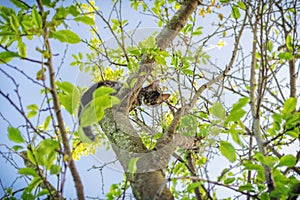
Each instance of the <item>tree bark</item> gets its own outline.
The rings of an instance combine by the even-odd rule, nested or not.
[[[109,140],[115,153],[123,168],[131,185],[133,193],[136,199],[144,199],[146,200],[161,199],[165,200],[174,199],[173,195],[166,185],[166,180],[162,169],[165,168],[175,148],[173,143],[171,142],[163,148],[158,151],[149,151],[144,145],[137,132],[132,126],[129,121],[128,114],[128,106],[132,100],[136,93],[134,90],[141,87],[144,81],[153,69],[154,60],[149,60],[145,59],[141,61],[142,64],[140,72],[144,75],[140,74],[137,82],[132,92],[126,93],[130,95],[123,99],[120,105],[106,111],[104,118],[99,123]],[[198,4],[198,0],[185,0],[181,7],[162,31],[158,35],[156,39],[158,47],[162,50],[168,47],[187,21],[189,17],[195,10]],[[135,167],[132,167],[132,161],[136,160]],[[125,89],[120,93],[125,94]]]

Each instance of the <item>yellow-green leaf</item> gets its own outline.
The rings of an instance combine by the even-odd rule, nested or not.
[[[212,115],[220,119],[224,119],[226,114],[225,111],[225,110],[222,105],[221,103],[217,102],[216,103],[215,102],[209,110]]]
[[[33,8],[32,11],[32,16],[34,24],[39,28],[43,27],[42,26],[42,18],[40,14],[39,13],[36,8]]]
[[[79,16],[81,17],[77,17],[73,19],[78,22],[82,22],[83,23],[91,26],[95,24],[95,23],[94,19],[91,18],[87,16]]]
[[[136,164],[139,159],[139,157],[135,157],[137,158],[131,158],[128,165],[128,172],[133,173],[135,173],[137,169],[137,168]]]
[[[279,166],[284,166],[291,167],[295,166],[297,161],[296,157],[292,156],[294,155],[289,154],[289,155],[282,156],[280,159],[280,161],[278,165]]]
[[[19,54],[14,52],[6,51],[2,52],[0,52],[0,64],[5,63],[7,63],[15,57],[19,57]]]
[[[81,40],[79,36],[75,33],[69,30],[57,30],[59,31],[51,32],[50,36],[62,42],[70,43],[71,44],[75,44],[80,42]]]
[[[9,126],[8,126],[7,130],[8,132],[8,136],[9,140],[10,140],[16,143],[23,143],[25,141],[20,132],[19,129]]]
[[[221,140],[220,143],[220,147],[219,147],[222,154],[224,156],[231,162],[234,162],[236,159],[236,153],[235,149],[232,145],[231,143]]]
[[[240,17],[241,15],[237,6],[233,5],[232,8],[231,16],[235,19],[241,18]]]

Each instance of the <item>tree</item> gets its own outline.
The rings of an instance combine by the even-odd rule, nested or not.
[[[89,196],[84,191],[81,174],[77,170],[75,160],[88,153],[93,153],[96,147],[108,141],[123,169],[126,176],[119,184],[114,184],[106,195],[107,199],[125,198],[129,187],[136,199],[220,199],[219,189],[225,188],[232,193],[231,197],[253,199],[295,199],[300,195],[299,143],[300,113],[297,89],[299,58],[299,1],[219,1],[175,0],[161,1],[130,1],[131,11],[155,18],[160,30],[141,39],[134,38],[139,26],[129,31],[130,16],[124,13],[124,6],[130,3],[113,0],[110,12],[106,15],[107,8],[90,1],[67,4],[58,1],[40,0],[30,4],[20,0],[10,0],[14,8],[1,6],[0,52],[1,74],[14,88],[6,90],[0,88],[0,94],[24,120],[18,125],[4,114],[0,114],[7,124],[9,144],[3,144],[1,154],[17,171],[28,184],[22,189],[4,186],[4,199],[13,199],[20,196],[24,199],[44,198],[65,199],[64,188],[66,173],[70,170],[78,200]],[[55,45],[63,44],[87,46],[91,52],[74,54],[70,65],[90,73],[95,81],[111,80],[124,82],[119,92],[108,88],[100,88],[96,93],[91,105],[85,109],[80,117],[85,126],[90,125],[97,136],[95,141],[89,141],[78,124],[77,114],[80,104],[80,97],[86,89],[61,79],[58,76],[68,49],[62,56],[61,65],[56,65]],[[157,79],[171,94],[170,100],[155,108],[143,106],[130,111],[130,107],[136,98],[143,85]],[[24,105],[22,98],[26,96],[20,88],[20,81],[16,72],[26,79],[26,83],[39,88],[43,98],[39,104]],[[90,39],[81,39],[78,32],[71,30],[73,22],[90,26]],[[109,46],[103,38],[102,31],[103,26],[108,30],[116,45]],[[21,67],[27,63],[38,66],[35,78]],[[216,171],[215,162],[222,160],[221,171]],[[10,155],[16,155],[24,161],[21,165]],[[216,24],[205,24],[210,17]],[[97,28],[98,19],[101,26]],[[69,70],[73,68],[63,66]]]

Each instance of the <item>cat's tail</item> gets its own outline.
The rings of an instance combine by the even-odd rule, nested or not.
[[[95,136],[92,131],[92,127],[91,126],[81,127],[81,113],[86,106],[92,101],[93,97],[93,92],[99,87],[99,83],[97,83],[93,85],[82,95],[80,102],[80,104],[78,112],[79,128],[82,128],[84,135],[88,137],[91,141],[94,141],[96,137]]]

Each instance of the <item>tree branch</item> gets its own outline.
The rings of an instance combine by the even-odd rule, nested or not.
[[[49,54],[48,61],[44,64],[48,67],[50,83],[50,91],[52,95],[55,113],[56,115],[58,126],[62,140],[63,145],[66,158],[75,184],[77,195],[78,200],[82,200],[86,197],[84,197],[83,185],[80,177],[75,165],[75,163],[72,157],[72,153],[70,148],[66,130],[64,124],[64,122],[61,111],[60,104],[57,93],[55,83],[55,73],[53,65],[51,48],[49,38],[48,39],[49,34],[48,30],[46,26],[46,19],[44,16],[42,21],[43,23],[44,37],[44,41],[46,49]],[[37,0],[38,6],[40,10],[41,16],[43,16],[44,12],[43,5],[41,0]]]

